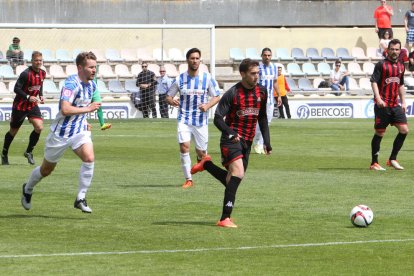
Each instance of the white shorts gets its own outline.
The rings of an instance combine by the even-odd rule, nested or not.
[[[195,144],[196,149],[200,150],[205,151],[207,150],[208,140],[208,125],[200,126],[198,126],[188,125],[181,122],[178,122],[177,133],[178,142],[180,143],[189,142],[191,141],[191,137],[193,137]]]
[[[52,163],[57,163],[63,155],[67,148],[70,147],[75,150],[83,145],[83,144],[90,143],[92,144],[91,133],[90,131],[84,131],[69,138],[57,137],[54,133],[50,132],[47,137],[45,145],[45,149],[44,158],[48,161]]]
[[[266,112],[267,114],[268,124],[270,124],[273,118],[274,106],[274,104],[271,104],[267,103]]]

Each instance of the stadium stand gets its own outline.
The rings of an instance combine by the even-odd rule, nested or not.
[[[315,48],[310,47],[312,48],[307,48],[306,52],[306,56],[311,59],[312,62],[323,61],[324,59],[323,57],[319,55],[319,51]]]
[[[300,90],[307,91],[314,91],[316,90],[310,80],[306,78],[299,78],[298,82],[298,86]]]
[[[139,60],[137,56],[137,50],[135,49],[121,49],[120,52],[120,57],[126,61],[127,62],[137,62]]]
[[[16,73],[15,75],[13,69],[10,65],[6,64],[0,66],[0,78],[5,79],[16,79],[17,77]]]
[[[16,75],[19,76],[22,72],[28,68],[28,66],[26,65],[17,65],[15,71],[16,71]]]
[[[289,53],[288,49],[286,48],[278,48],[274,51],[273,52],[273,58],[274,60],[278,60],[280,62],[289,62],[294,61],[294,59]]]
[[[90,49],[89,51],[93,52],[95,55],[97,59],[97,62],[103,63],[108,61],[107,60],[105,56],[105,52],[101,49]]]
[[[10,92],[7,87],[5,83],[4,82],[0,82],[0,94],[10,94]]]
[[[370,94],[372,91],[372,89],[370,79],[367,77],[363,77],[359,79],[359,85],[362,90],[369,90]]]
[[[321,73],[317,71],[313,63],[307,62],[302,65],[302,69],[306,76],[320,76],[321,74]]]
[[[24,56],[24,60],[27,62],[30,62],[31,60],[31,58],[33,50],[31,49],[23,49]]]
[[[372,61],[377,61],[383,59],[382,54],[380,52],[378,47],[367,47],[367,55],[371,62]]]
[[[374,71],[375,65],[371,62],[364,62],[363,65],[363,72],[364,72],[368,75],[372,75],[373,71]]]
[[[109,80],[108,83],[108,88],[110,92],[115,93],[125,93],[127,92],[125,88],[123,87],[122,83],[118,80]]]
[[[305,56],[305,55],[302,49],[300,48],[292,48],[291,51],[291,55],[294,59],[296,61],[309,61],[309,57]]]
[[[355,57],[351,56],[349,53],[348,49],[344,48],[340,47],[342,48],[337,48],[336,52],[336,56],[343,61],[351,61],[355,59]]]
[[[14,93],[14,88],[17,81],[15,80],[11,80],[13,81],[9,81],[8,86],[8,90],[11,92],[9,93]]]
[[[0,63],[8,63],[8,61],[5,57],[2,51],[0,51]]]
[[[330,76],[331,69],[328,63],[324,62],[321,62],[317,64],[317,68],[318,72],[320,72],[322,76]]]
[[[361,61],[365,61],[370,59],[365,55],[365,54],[364,50],[360,47],[353,47],[351,51],[352,56],[356,58],[356,60]]]
[[[61,80],[60,82],[59,80],[58,87],[59,91],[61,91],[65,83],[65,80]]]
[[[115,67],[115,74],[120,78],[132,78],[134,75],[130,72],[129,71],[128,67],[124,64],[116,64]]]
[[[65,63],[74,62],[74,60],[71,54],[68,50],[64,49],[57,49],[56,52],[56,58],[58,62]]]
[[[153,72],[154,72],[155,76],[158,77],[160,76],[159,70],[160,72],[160,66],[157,64],[153,63],[149,63],[148,66],[148,70],[149,70]]]
[[[233,74],[233,68],[231,67],[216,67],[216,76],[232,76]]]
[[[290,77],[304,77],[305,75],[305,73],[301,70],[300,66],[296,63],[288,63],[287,66],[287,70]]]
[[[358,84],[355,78],[351,77],[347,78],[349,79],[349,92],[352,93],[350,92],[357,93],[354,95],[359,95],[358,90],[362,90],[361,89]]]
[[[351,62],[349,63],[348,64],[348,70],[351,74],[353,76],[363,76],[367,74],[363,71],[362,70],[359,64],[360,63],[355,62]]]
[[[285,68],[284,64],[276,62],[274,63],[276,67],[282,67],[282,74],[287,75],[288,74]]]
[[[67,75],[64,71],[61,65],[57,64],[52,64],[49,69],[49,72],[53,79],[58,78],[56,79],[66,78],[67,76]]]
[[[77,68],[75,64],[70,64],[66,66],[65,71],[68,76],[75,74],[77,74]]]
[[[105,52],[105,58],[106,58],[108,62],[124,62],[124,60],[121,56],[119,51],[116,49],[106,49]]]
[[[230,53],[230,59],[232,59],[236,61],[240,61],[244,59],[245,57],[241,49],[239,48],[231,48],[229,49]]]
[[[323,47],[321,51],[321,56],[327,61],[334,61],[338,59],[338,56],[336,56],[332,48],[327,47]]]
[[[255,60],[261,60],[260,52],[259,52],[257,48],[246,48],[246,58],[249,58]]]
[[[176,48],[170,48],[168,51],[168,57],[169,57],[171,61],[184,61],[186,60],[185,57],[180,49]]]
[[[137,56],[139,60],[146,61],[154,61],[154,59],[153,57],[146,48],[138,48],[137,51]]]
[[[300,91],[300,90],[296,83],[292,78],[288,77],[286,77],[286,81],[291,90],[291,92],[296,92]]]
[[[320,83],[323,81],[325,81],[325,79],[318,77],[317,77],[313,79],[313,87],[315,88],[319,88]]]
[[[45,97],[51,99],[49,98],[54,98],[61,94],[60,93],[60,92],[56,86],[56,85],[53,80],[45,79],[43,82],[43,92]]]
[[[107,79],[112,78],[116,78],[117,76],[113,71],[112,67],[110,65],[106,64],[100,64],[98,70],[98,77],[106,78]]]
[[[170,61],[170,59],[167,54],[165,50],[166,49],[156,48],[154,49],[153,50],[153,59],[157,61]]]
[[[42,53],[43,57],[43,62],[48,63],[56,63],[57,61],[57,60],[54,55],[52,50],[50,49],[43,49],[39,51]]]
[[[166,63],[165,65],[164,63],[164,67],[166,71],[166,75],[169,77],[174,77],[178,76],[178,71],[175,65],[170,63]]]
[[[74,61],[76,61],[76,57],[77,57],[79,53],[84,52],[84,50],[80,49],[74,49],[72,52],[72,56]]]
[[[104,81],[100,79],[98,79],[97,82],[97,87],[100,93],[110,93],[110,92],[106,85]]]
[[[139,76],[138,75],[142,70],[142,66],[139,64],[133,64],[131,67],[131,74],[135,77]]]
[[[139,92],[139,88],[136,85],[136,80],[130,79],[129,80],[125,80],[125,90],[130,93],[135,93]]]

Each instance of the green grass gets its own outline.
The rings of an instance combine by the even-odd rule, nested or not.
[[[206,172],[194,175],[195,188],[182,190],[181,185],[184,181],[180,166],[175,120],[144,120],[114,121],[112,130],[100,132],[95,121],[93,136],[96,156],[94,180],[88,195],[88,202],[93,210],[93,214],[84,214],[73,208],[80,162],[72,152],[67,151],[53,174],[36,187],[32,202],[32,210],[26,212],[20,205],[21,184],[27,180],[32,168],[22,155],[32,126],[25,124],[13,143],[9,155],[10,166],[0,166],[0,275],[21,275],[25,273],[36,275],[297,275],[411,275],[414,270],[414,216],[413,207],[414,145],[409,135],[398,159],[407,170],[378,172],[369,171],[371,138],[373,133],[373,120],[298,120],[274,121],[271,126],[272,156],[251,155],[247,173],[238,191],[233,217],[238,225],[238,229],[225,229],[214,226],[221,214],[223,187]],[[353,228],[348,217],[350,211],[356,204],[366,204],[374,210],[374,222],[369,228]],[[395,128],[389,128],[382,143],[380,161],[384,166],[396,134]],[[209,151],[215,161],[219,162],[219,132],[211,123]],[[48,123],[35,152],[35,159],[39,165],[48,128]],[[1,143],[9,125],[1,122]],[[342,244],[327,244],[332,242],[345,242]]]

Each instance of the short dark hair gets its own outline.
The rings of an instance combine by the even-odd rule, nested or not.
[[[188,50],[186,54],[186,59],[188,60],[191,54],[194,53],[199,53],[199,54],[201,58],[201,51],[197,48],[192,48]]]
[[[82,66],[86,65],[86,60],[91,59],[96,61],[97,59],[94,53],[92,52],[80,52],[76,58],[76,64],[77,66],[81,65]]]
[[[342,63],[340,59],[339,59],[335,61],[335,64],[339,64],[337,63],[341,64]]]
[[[401,41],[398,39],[393,39],[389,42],[388,47],[389,50],[392,43],[392,45],[396,45],[399,44],[400,46],[400,50],[401,48]]]
[[[39,56],[42,56],[42,53],[38,51],[33,51],[32,54],[32,61],[35,57]]]
[[[265,51],[268,51],[272,53],[271,49],[267,47],[266,47],[262,49],[261,55],[263,55]]]
[[[17,37],[14,37],[13,39],[13,43],[19,43],[20,41],[21,40]]]
[[[239,70],[240,74],[242,72],[246,73],[251,67],[259,66],[259,62],[255,60],[249,59],[251,58],[247,58],[243,60],[242,60],[239,66]]]

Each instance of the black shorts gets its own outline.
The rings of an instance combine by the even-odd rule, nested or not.
[[[374,109],[375,117],[375,121],[374,128],[379,130],[380,129],[386,129],[389,124],[393,125],[400,124],[402,125],[407,124],[407,118],[401,106],[379,108],[375,103]]]
[[[243,159],[244,171],[248,170],[247,169],[249,156],[250,155],[251,147],[252,142],[241,139],[239,143],[232,143],[230,139],[223,140],[223,138],[220,142],[221,153],[222,159],[222,163],[224,167],[228,168],[229,164],[241,158]]]
[[[24,121],[26,117],[29,118],[34,118],[38,119],[43,120],[40,110],[40,109],[36,104],[31,110],[25,111],[21,111],[13,108],[10,123],[10,127],[13,128],[20,128]]]

